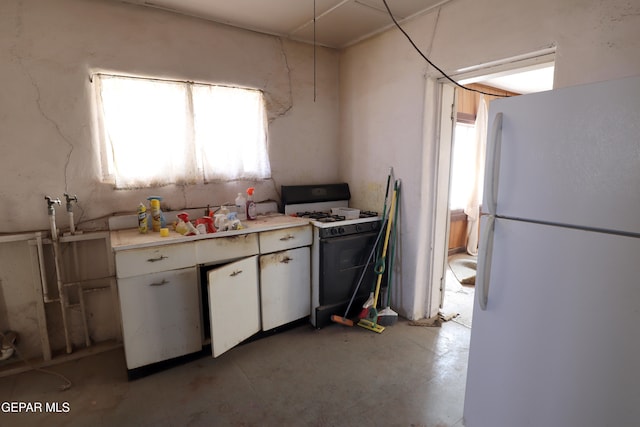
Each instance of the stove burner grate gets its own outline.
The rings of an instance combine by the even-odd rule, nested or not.
[[[326,212],[312,211],[306,211],[302,212],[298,212],[294,215],[301,218],[306,218],[314,220],[318,222],[326,223],[343,221],[346,220],[346,217],[341,215],[334,215],[330,213]],[[373,211],[361,211],[359,217],[360,218],[369,218],[378,216],[378,213]]]
[[[321,222],[330,222],[345,221],[345,216],[333,215],[326,212],[317,212],[297,212],[295,216],[303,218],[307,218]]]
[[[367,218],[374,217],[378,216],[378,212],[370,211],[361,211],[360,214],[360,218]]]

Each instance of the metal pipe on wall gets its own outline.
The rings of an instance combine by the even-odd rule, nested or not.
[[[68,323],[66,309],[66,303],[65,292],[62,279],[60,260],[60,252],[57,229],[55,221],[55,204],[60,205],[61,203],[59,199],[53,199],[49,196],[45,196],[48,206],[48,212],[51,231],[51,237],[53,245],[53,251],[57,285],[61,311],[66,347],[66,352],[71,354],[72,350],[70,341]]]
[[[66,351],[68,354],[72,352],[72,348],[70,340],[68,322],[66,310],[66,295],[64,287],[60,265],[60,250],[58,239],[53,240],[53,245],[54,261],[56,273],[56,279],[59,296],[62,318],[66,347]]]
[[[91,346],[91,341],[89,333],[86,311],[84,297],[82,288],[82,284],[78,281],[77,286],[77,292],[82,320],[86,347]],[[66,201],[66,208],[69,218],[70,234],[75,235],[76,233],[72,202],[78,202],[77,195],[71,196],[67,193],[64,193]],[[78,253],[77,242],[71,242],[72,247],[75,279],[79,281],[80,279],[80,267]]]
[[[40,273],[40,277],[44,303],[52,302],[49,297],[48,288],[45,270],[43,244],[42,233],[38,232],[36,235],[36,239],[38,259]]]

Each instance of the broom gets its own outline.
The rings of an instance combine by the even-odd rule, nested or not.
[[[382,213],[381,230],[385,230],[385,226],[388,226],[387,219],[388,221],[387,204],[391,178],[393,174],[393,167],[390,167],[387,179],[386,186],[383,208]],[[363,303],[363,307],[361,311],[358,316],[359,319],[366,317],[370,307],[374,305],[374,297],[375,287],[376,281],[374,280],[372,284],[371,291],[369,296],[367,300]],[[380,258],[380,249],[378,246],[378,253],[377,258]]]
[[[376,265],[375,271],[378,276],[376,284],[374,299],[373,305],[368,310],[367,318],[361,318],[357,325],[367,329],[379,333],[383,332],[385,328],[377,323],[377,319],[378,315],[375,307],[378,299],[382,277],[385,269],[385,261],[391,229],[393,222],[393,217],[395,208],[397,191],[394,188],[391,204],[389,211],[389,217],[385,234],[385,239],[382,251],[381,256]]]
[[[379,325],[388,326],[395,324],[398,319],[398,314],[390,308],[393,269],[395,254],[395,250],[397,243],[397,234],[398,214],[401,194],[400,187],[400,181],[397,179],[395,190],[397,192],[394,216],[396,220],[393,223],[390,252],[389,268],[387,277],[386,304],[385,308],[378,313],[377,321]]]

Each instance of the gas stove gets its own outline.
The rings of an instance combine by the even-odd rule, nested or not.
[[[313,226],[311,310],[310,321],[314,327],[321,328],[331,323],[330,317],[334,314],[343,315],[355,290],[359,278],[365,268],[363,284],[358,290],[351,309],[358,310],[367,298],[374,279],[373,262],[368,261],[381,228],[381,219],[375,211],[360,211],[359,218],[349,219],[342,215],[331,214],[333,208],[348,208],[350,196],[348,183],[337,184],[298,186],[282,186],[283,213],[309,219]]]

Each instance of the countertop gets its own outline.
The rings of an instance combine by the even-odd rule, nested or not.
[[[132,249],[187,242],[206,239],[239,235],[250,233],[273,230],[298,226],[309,224],[309,219],[301,218],[280,214],[272,214],[270,215],[259,215],[256,220],[248,220],[242,221],[243,229],[205,234],[204,235],[184,236],[170,229],[168,237],[161,237],[159,232],[150,231],[143,235],[135,228],[110,231],[111,244],[113,251],[118,251]]]

